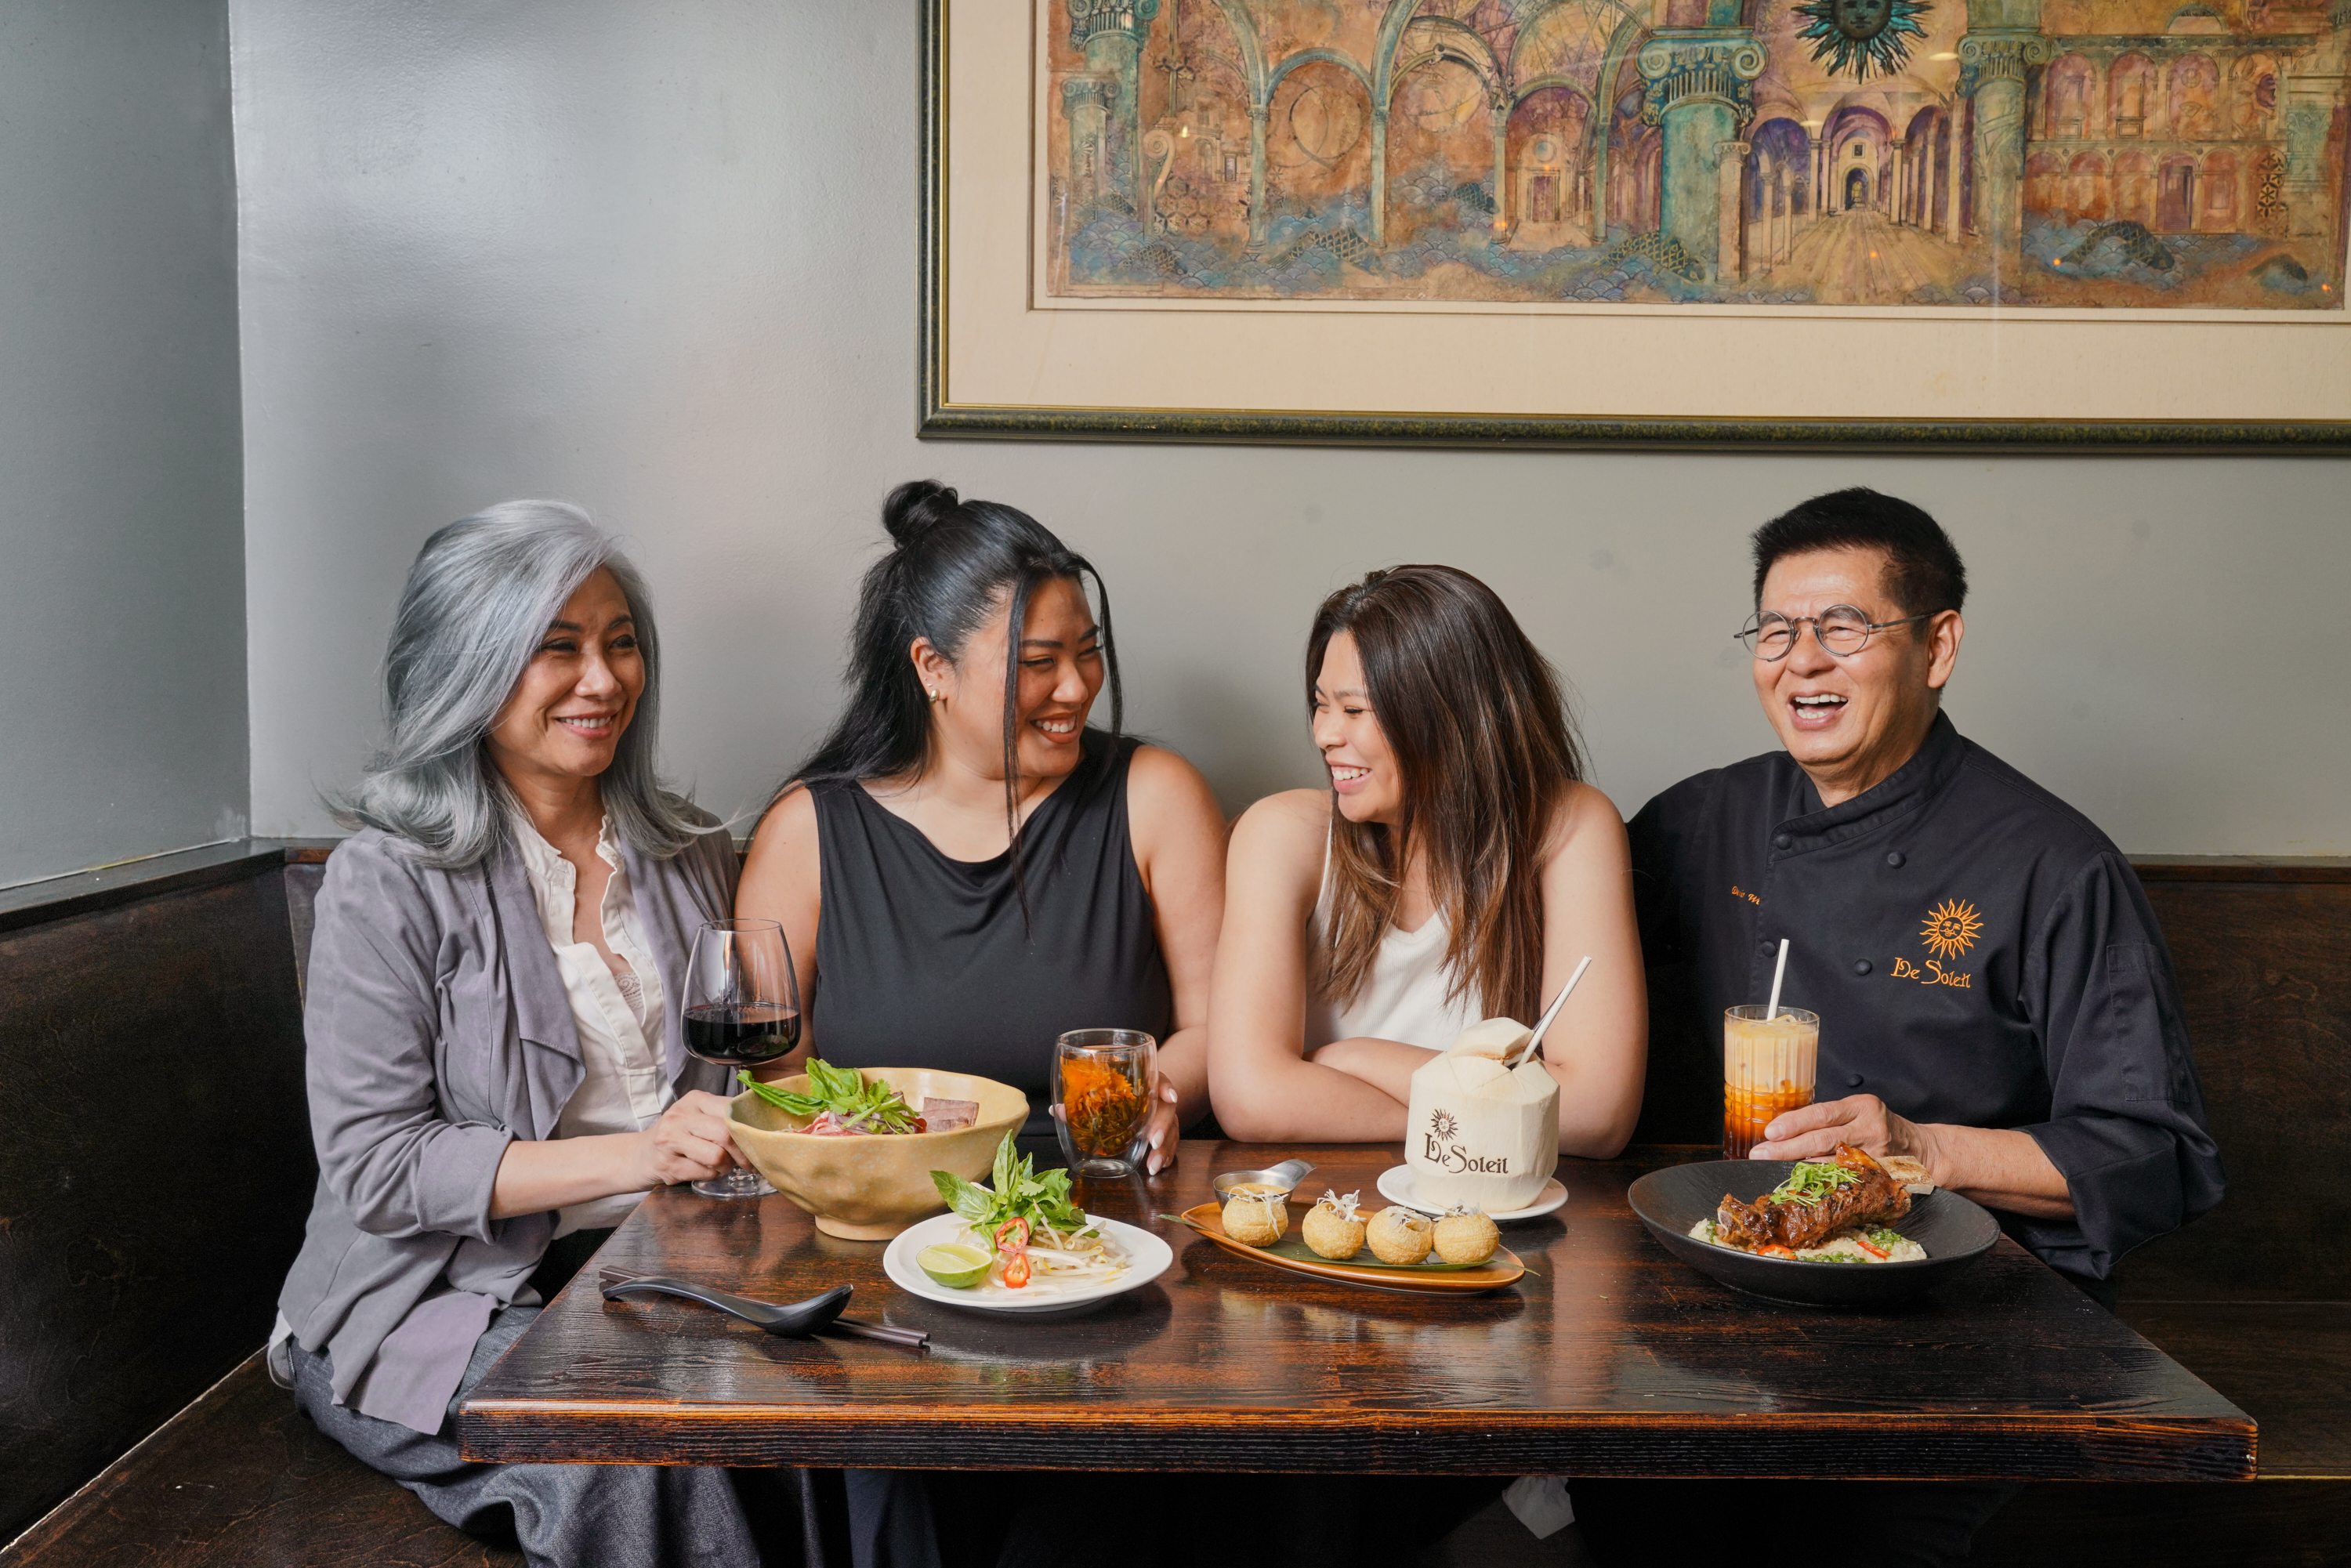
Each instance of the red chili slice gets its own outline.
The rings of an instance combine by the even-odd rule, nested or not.
[[[1865,1252],[1874,1257],[1882,1260],[1886,1259],[1889,1255],[1888,1251],[1876,1246],[1865,1237],[1856,1233],[1853,1238],[1857,1245]]]
[[[995,1246],[1000,1250],[1015,1250],[1026,1247],[1029,1239],[1029,1226],[1025,1218],[1015,1217],[999,1227],[994,1234]],[[1011,1239],[1008,1242],[1008,1233],[1011,1233]]]
[[[1029,1283],[1030,1277],[1030,1263],[1024,1251],[1015,1251],[1004,1265],[1003,1282],[1007,1288],[1023,1288]]]

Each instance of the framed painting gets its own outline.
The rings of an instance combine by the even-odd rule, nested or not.
[[[2351,319],[2344,300],[2351,211],[2351,0],[925,0],[921,427],[923,435],[1391,444],[2351,452]]]

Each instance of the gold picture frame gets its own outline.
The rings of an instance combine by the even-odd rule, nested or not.
[[[1182,53],[1153,39],[1187,3],[1247,26],[1246,0],[924,0],[919,429],[922,437],[1468,446],[2340,453],[2351,450],[2351,319],[2340,304],[2183,308],[1790,304],[1661,298],[1600,303],[1429,298],[1245,297],[1245,290],[1069,288],[1050,156],[1071,157],[1053,64],[1071,8],[1124,7],[1090,25],[1125,31],[1133,78]],[[1695,37],[1706,46],[1790,0],[1576,0],[1620,12],[1619,37],[1645,43],[1636,71]],[[2328,159],[2333,239],[2300,243],[2302,288],[2334,290],[2344,271],[2343,109],[2336,107]],[[1962,194],[1997,222],[1997,202],[1976,181],[1937,186],[1931,144],[1910,187],[1886,164],[1886,202],[1907,190],[1927,224],[1956,225]],[[2184,7],[2189,35],[2116,47],[2223,57],[2224,32],[2251,0]],[[2042,117],[2046,66],[2073,60],[2063,41],[2011,49],[2022,113]],[[1124,193],[1155,200],[1138,176],[1145,138],[1130,123],[1103,211],[1129,226]],[[1270,210],[1261,130],[1254,187],[1237,153],[1210,173]],[[2038,0],[1937,0],[1937,5],[2013,22]],[[2258,256],[2262,241],[2220,234],[2172,244]],[[1943,176],[1975,122],[1963,104],[1940,142]],[[1499,237],[1510,217],[1502,134],[1494,135]],[[1441,0],[1388,0],[1434,36]],[[1971,62],[2011,33],[1968,23],[1981,48],[1958,39]],[[1711,31],[1666,25],[1712,10],[1732,21]],[[1249,256],[1262,258],[1274,221],[1257,216]],[[1750,174],[1724,185],[1768,213]],[[1591,225],[1604,240],[1627,247],[1604,216]],[[1333,48],[1306,49],[1368,78]],[[2337,70],[2346,41],[2327,34],[2328,62]],[[1748,146],[1723,142],[1725,170]],[[2114,127],[2056,124],[2051,134]]]

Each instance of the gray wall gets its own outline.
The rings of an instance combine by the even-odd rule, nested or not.
[[[666,612],[670,768],[722,810],[751,803],[831,712],[853,580],[879,540],[874,505],[890,482],[925,473],[1030,509],[1102,565],[1113,588],[1136,725],[1192,755],[1234,810],[1266,789],[1311,779],[1295,663],[1318,596],[1373,564],[1438,558],[1488,577],[1578,685],[1599,781],[1627,811],[1672,779],[1771,744],[1729,636],[1747,610],[1742,531],[1805,494],[1860,481],[1917,497],[1952,528],[1979,583],[1952,711],[1961,727],[2076,802],[2132,852],[2339,853],[2351,850],[2351,742],[2337,625],[2351,566],[2342,462],[1473,454],[916,443],[914,419],[916,34],[912,5],[725,3],[233,0],[241,171],[256,827],[267,833],[324,831],[315,788],[349,779],[373,733],[373,668],[404,567],[429,528],[501,497],[550,493],[580,499],[633,538]]]
[[[16,0],[0,12],[0,886],[243,833],[248,787],[235,220],[225,5],[220,0]]]

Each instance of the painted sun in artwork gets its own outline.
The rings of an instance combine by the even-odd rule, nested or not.
[[[1812,44],[1812,58],[1834,76],[1850,70],[1856,79],[1866,80],[1873,72],[1882,77],[1897,73],[1908,64],[1909,38],[1925,37],[1919,18],[1933,8],[1923,0],[1815,0],[1791,7],[1796,15],[1809,19],[1798,31],[1798,37]]]
[[[1973,944],[1982,928],[1981,920],[1972,904],[1954,900],[1946,900],[1932,910],[1920,934],[1926,945],[1940,957],[1949,959],[1963,954]]]

